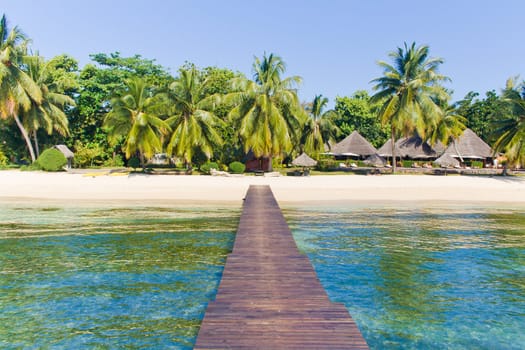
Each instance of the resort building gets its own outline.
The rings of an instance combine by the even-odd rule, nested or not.
[[[350,158],[355,159],[365,159],[372,155],[377,154],[377,150],[362,136],[356,131],[353,131],[350,135],[332,147],[331,151],[327,153],[334,156],[338,160],[342,160]]]
[[[466,129],[458,139],[451,142],[445,151],[444,154],[456,159],[460,162],[460,165],[466,165],[472,161],[479,161],[483,162],[483,167],[487,166],[487,164],[491,164],[492,158],[494,157],[494,153],[490,146],[483,141],[479,136],[470,129]]]

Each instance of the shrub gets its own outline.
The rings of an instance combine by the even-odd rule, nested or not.
[[[318,170],[324,171],[328,171],[336,169],[339,167],[339,163],[341,163],[341,161],[339,161],[332,159],[320,159],[317,166]]]
[[[9,160],[2,150],[0,148],[0,167],[4,167],[8,165],[9,164]]]
[[[229,164],[229,168],[230,172],[236,174],[240,174],[244,173],[245,169],[245,165],[243,163],[236,161],[233,162]]]
[[[136,169],[140,167],[140,161],[138,157],[131,157],[128,161],[128,166],[134,168],[132,169]]]
[[[474,168],[483,168],[483,162],[481,161],[472,161],[471,163],[471,167]]]
[[[61,171],[63,167],[67,164],[67,160],[65,156],[57,149],[52,148],[46,150],[40,155],[36,161],[37,165],[41,167],[42,170],[47,171],[55,172],[57,171]]]
[[[414,163],[414,161],[408,160],[403,160],[402,163],[402,167],[408,168],[412,167],[412,166]]]
[[[75,144],[74,162],[77,167],[81,168],[90,167],[98,165],[101,165],[105,156],[104,149],[100,145],[96,144],[84,144],[78,140]]]
[[[108,167],[120,167],[124,166],[124,162],[122,157],[120,154],[116,154],[113,158],[110,158],[104,161],[103,166]]]
[[[200,171],[205,174],[210,174],[211,169],[215,169],[218,170],[220,169],[218,164],[215,162],[207,162],[209,163],[202,164],[200,167]]]

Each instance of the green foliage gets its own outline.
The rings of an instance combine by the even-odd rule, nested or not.
[[[292,150],[294,141],[298,141],[301,121],[304,111],[300,105],[295,88],[301,81],[301,77],[295,76],[282,79],[285,69],[285,62],[279,57],[270,53],[270,55],[264,55],[262,59],[256,58],[253,66],[254,80],[240,79],[234,80],[233,85],[236,92],[226,96],[226,101],[235,105],[229,115],[243,143],[245,153],[252,151],[256,157],[266,157],[279,155]]]
[[[45,171],[55,172],[57,171],[61,171],[67,163],[67,159],[59,150],[52,148],[44,150],[37,160],[38,165]]]
[[[89,143],[85,144],[80,141],[76,141],[74,148],[74,162],[76,166],[82,168],[96,166],[101,165],[106,157],[106,154],[104,150],[99,144],[95,143]]]
[[[202,93],[207,87],[207,81],[202,79],[198,71],[194,68],[187,70],[181,68],[180,75],[170,86],[166,96],[171,106],[168,112],[170,116],[166,121],[172,131],[167,148],[168,154],[173,154],[184,159],[187,164],[191,163],[193,156],[198,153],[202,153],[208,159],[212,158],[214,149],[222,145],[223,140],[218,132],[218,126],[222,125],[222,120],[215,115],[213,110],[218,101],[216,96],[206,96]]]
[[[319,160],[317,165],[317,169],[321,171],[332,171],[338,168],[341,162],[330,158],[324,158]]]
[[[139,158],[134,156],[135,157],[131,157],[128,161],[128,166],[134,169],[136,169],[140,167],[141,163]]]
[[[123,157],[119,154],[115,154],[114,156],[107,159],[103,162],[103,166],[106,167],[123,167],[125,163],[124,162]]]
[[[479,161],[472,161],[470,164],[471,167],[474,168],[478,169],[483,168],[483,162]]]
[[[210,174],[211,169],[220,170],[220,169],[219,165],[215,162],[209,162],[200,166],[200,171],[205,174]]]
[[[297,151],[302,151],[306,152],[315,158],[324,151],[327,144],[335,143],[337,137],[340,132],[339,128],[334,123],[332,118],[337,118],[337,114],[334,110],[322,111],[328,102],[328,98],[324,97],[321,95],[316,95],[311,103],[305,104],[305,109],[308,113],[308,115],[303,123],[301,139],[301,149]]]
[[[401,162],[403,167],[407,168],[411,168],[412,166],[415,162],[411,160],[402,160],[402,162]]]
[[[466,126],[476,133],[481,139],[490,144],[494,141],[493,136],[493,124],[498,122],[498,120],[503,119],[505,106],[504,106],[494,90],[486,92],[485,98],[481,99],[479,98],[479,94],[475,92],[469,92],[462,101],[457,102],[457,113],[467,119]]]
[[[244,173],[246,167],[245,166],[243,163],[236,161],[235,161],[229,164],[229,171],[234,174],[240,174]]]
[[[104,126],[108,132],[108,141],[113,145],[123,142],[123,149],[127,158],[139,151],[141,161],[144,157],[151,158],[157,152],[162,152],[162,143],[161,139],[162,135],[166,134],[170,129],[167,123],[159,118],[158,114],[162,101],[155,95],[153,90],[143,79],[135,77],[126,81],[126,88],[120,93],[116,94],[112,101],[112,107],[110,111],[106,116],[104,120]]]
[[[4,153],[2,149],[0,149],[0,167],[4,167],[8,165],[9,164],[9,160],[7,156]]]
[[[517,84],[516,78],[507,80],[506,87],[502,95],[502,102],[505,108],[499,110],[496,116],[496,121],[492,124],[495,128],[493,135],[496,140],[494,147],[495,151],[504,151],[507,159],[510,165],[525,166],[525,81]]]
[[[341,130],[340,140],[356,130],[376,148],[382,146],[388,138],[388,133],[389,125],[382,126],[380,121],[377,117],[379,107],[379,103],[372,103],[367,92],[361,90],[355,92],[351,97],[337,97],[335,101],[335,113],[332,118],[334,122]]]

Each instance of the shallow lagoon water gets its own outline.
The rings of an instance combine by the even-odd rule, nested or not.
[[[344,303],[355,320],[372,349],[525,349],[525,210],[515,209],[444,207],[413,208],[381,207],[356,207],[352,208],[306,208],[284,211],[300,249],[308,255],[331,300]]]
[[[0,332],[0,349],[23,349],[138,348],[192,349],[208,300],[214,298],[226,256],[231,250],[241,208],[168,208],[134,207],[130,208],[110,207],[60,207],[8,205],[0,205]]]
[[[0,349],[74,348],[192,349],[207,302],[215,296],[226,256],[231,250],[241,208],[183,207],[76,207],[56,205],[25,205],[0,203]],[[525,233],[525,214],[523,209],[432,207],[353,206],[346,208],[288,208],[284,212],[300,249],[308,255],[331,299],[345,304],[356,321],[372,349],[525,349]]]

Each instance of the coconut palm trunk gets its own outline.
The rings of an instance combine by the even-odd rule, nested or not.
[[[33,131],[33,140],[35,148],[34,148],[36,155],[37,159],[40,155],[40,153],[38,140],[37,131],[35,131],[37,130]]]
[[[397,164],[396,160],[395,147],[395,131],[393,125],[391,128],[391,145],[392,163],[392,172],[393,174],[396,173]]]
[[[15,114],[13,117],[24,139],[26,143],[26,145],[29,151],[32,162],[36,160],[34,148],[33,148],[29,135],[27,131],[23,125],[18,115]]]

